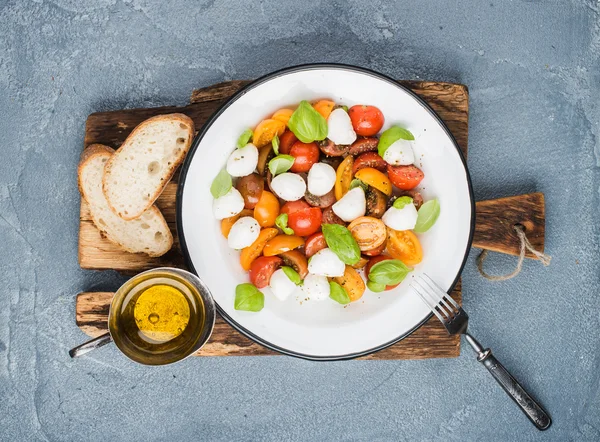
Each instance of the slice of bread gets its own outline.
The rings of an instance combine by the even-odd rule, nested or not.
[[[126,220],[131,220],[140,217],[155,201],[160,195],[189,150],[194,134],[194,122],[184,114],[171,114],[153,117],[139,124],[131,133],[113,156],[107,163],[103,180],[103,190],[110,207],[117,215]]]
[[[102,179],[104,174],[105,166],[116,151],[104,145],[94,144],[85,149],[81,157],[78,169],[78,180],[80,192],[88,204],[93,221],[97,228],[110,240],[129,252],[134,253],[145,253],[153,257],[161,256],[170,250],[173,244],[173,238],[168,226],[160,210],[154,205],[150,206],[138,219],[127,221],[114,214],[110,208],[102,190]]]

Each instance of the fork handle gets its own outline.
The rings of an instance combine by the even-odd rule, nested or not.
[[[526,391],[499,361],[492,354],[491,349],[485,349],[469,334],[465,332],[465,337],[469,343],[478,354],[478,361],[482,363],[488,370],[505,391],[521,409],[524,413],[537,428],[542,431],[548,429],[551,425],[552,421],[548,414]]]

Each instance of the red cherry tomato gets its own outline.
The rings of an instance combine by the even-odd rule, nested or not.
[[[282,259],[276,256],[261,256],[252,262],[249,272],[250,281],[258,288],[263,288],[269,285],[270,279],[273,273],[278,269],[282,262]]]
[[[372,257],[378,256],[382,254],[386,247],[386,242],[385,242],[379,246],[373,249],[367,250],[361,252],[362,254],[367,256]]]
[[[295,158],[295,160],[290,170],[295,173],[308,172],[312,166],[314,164],[319,161],[319,157],[320,151],[316,143],[303,143],[300,141],[296,141],[292,146],[289,154]]]
[[[295,201],[287,202],[283,205],[281,209],[281,213],[285,213],[289,215],[298,211],[310,208],[311,207],[307,202],[302,199]]]
[[[308,259],[319,251],[327,247],[327,244],[324,237],[323,232],[319,232],[312,235],[306,240],[305,245],[305,254]]]
[[[403,166],[394,166],[388,165],[387,170],[389,178],[393,185],[399,189],[404,190],[412,190],[421,182],[424,177],[423,172],[417,167],[413,165]]]
[[[294,230],[295,235],[302,236],[308,236],[314,234],[320,229],[322,220],[322,214],[321,209],[314,207],[310,207],[310,208],[297,211],[289,214],[288,217],[288,226]]]
[[[288,130],[282,134],[279,141],[279,154],[289,154],[292,146],[298,140],[294,133]]]
[[[375,152],[367,152],[358,156],[354,162],[353,169],[353,174],[364,168],[373,168],[382,172],[386,171],[387,164],[383,158],[379,154]]]
[[[379,255],[371,258],[369,260],[365,268],[365,277],[368,279],[369,274],[372,267],[377,263],[382,261],[394,259],[392,257],[385,255]],[[395,284],[397,285],[386,286],[386,291],[394,288],[398,286],[400,284]]]
[[[348,111],[355,133],[360,136],[374,136],[380,131],[384,123],[384,117],[382,112],[375,106],[359,105],[354,105]]]

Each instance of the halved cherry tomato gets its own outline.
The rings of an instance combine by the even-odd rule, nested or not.
[[[300,276],[303,280],[307,276],[308,272],[308,263],[306,257],[302,253],[297,250],[291,250],[291,251],[280,253],[279,255],[283,260],[286,265],[292,267]]]
[[[266,243],[264,247],[263,252],[264,256],[272,256],[295,249],[304,245],[304,239],[298,236],[294,235],[287,235],[279,235],[273,238]]]
[[[243,209],[240,213],[232,217],[226,218],[221,221],[221,230],[223,237],[227,238],[232,227],[239,218],[249,216],[253,216],[253,211],[248,209]]]
[[[312,235],[306,240],[305,245],[305,254],[307,258],[309,258],[319,251],[327,247],[327,243],[326,243],[324,235],[321,231]]]
[[[270,143],[276,134],[280,136],[285,132],[286,126],[283,122],[273,119],[265,119],[258,124],[253,133],[252,143],[259,148]]]
[[[339,200],[348,192],[352,179],[353,174],[352,170],[353,168],[354,158],[350,155],[345,158],[339,166],[336,172],[335,193],[336,199]]]
[[[389,178],[395,187],[402,190],[409,190],[413,189],[421,182],[424,177],[424,173],[417,167],[413,165],[403,166],[394,166],[388,165],[387,170]]]
[[[359,179],[365,183],[379,190],[385,194],[390,196],[392,192],[392,186],[390,180],[386,175],[378,170],[373,168],[368,167],[360,170],[354,176]]]
[[[249,276],[251,283],[255,285],[258,289],[263,288],[269,285],[270,279],[273,273],[278,269],[282,262],[281,258],[274,256],[261,256],[254,260],[249,271]]]
[[[381,246],[386,241],[387,233],[385,224],[379,219],[373,217],[363,216],[354,220],[349,224],[348,229],[356,241],[361,251],[368,251]]]
[[[321,100],[319,101],[313,105],[313,108],[318,112],[327,120],[332,111],[335,105],[334,101],[328,100]]]
[[[258,174],[264,177],[268,170],[268,163],[273,156],[275,155],[271,144],[267,144],[259,149],[259,153],[257,167]]]
[[[252,262],[261,255],[266,244],[270,240],[277,236],[280,231],[276,228],[265,228],[259,233],[259,237],[255,240],[253,244],[243,249],[242,250],[240,256],[240,262],[243,269],[247,271],[250,270]]]
[[[294,133],[289,130],[285,132],[280,136],[279,149],[279,154],[289,154],[292,146],[298,140]]]
[[[368,259],[364,256],[361,255],[361,256],[358,262],[352,265],[353,268],[356,269],[361,269],[365,267],[368,262]]]
[[[358,156],[354,162],[353,173],[356,174],[360,170],[366,168],[373,168],[378,170],[382,172],[386,172],[387,164],[383,158],[376,152],[367,152]]]
[[[254,209],[260,198],[264,189],[264,178],[254,172],[252,174],[239,178],[236,184],[236,188],[240,193],[244,200],[244,207],[247,209]]]
[[[365,289],[365,284],[360,274],[352,267],[346,264],[345,268],[344,275],[340,277],[333,278],[333,280],[345,288],[350,298],[351,302],[355,301],[361,298],[364,293]]]
[[[382,112],[376,106],[356,105],[351,107],[348,111],[354,130],[358,136],[372,136],[378,133],[384,125],[384,117]]]
[[[371,269],[376,263],[387,260],[393,259],[395,259],[391,257],[386,255],[380,255],[374,257],[369,260],[365,268],[365,277],[368,279],[369,274]],[[386,286],[385,291],[390,290],[398,286],[399,284],[398,282],[398,284]]]
[[[310,208],[311,206],[305,201],[301,199],[301,200],[287,202],[283,205],[281,209],[281,213],[284,213],[289,215],[298,211],[299,211]]]
[[[325,224],[337,224],[339,225],[346,226],[346,223],[334,213],[331,206],[324,209],[323,210],[322,223]]]
[[[388,252],[393,258],[398,259],[405,264],[410,266],[418,264],[422,261],[423,257],[422,247],[416,235],[411,230],[398,231],[388,228],[387,230],[388,234],[387,249]]]
[[[384,241],[380,246],[369,250],[362,251],[363,254],[367,256],[372,257],[377,256],[382,254],[386,247],[386,242]]]
[[[313,165],[319,161],[319,156],[320,152],[316,143],[304,143],[300,141],[296,141],[291,148],[289,154],[295,158],[294,162],[291,168],[291,172],[299,173],[308,172]]]
[[[275,225],[276,218],[279,214],[280,205],[278,199],[271,192],[264,190],[254,208],[254,217],[258,222],[261,227],[270,227]]]
[[[284,108],[280,109],[273,114],[271,118],[282,122],[286,125],[294,111],[295,110]]]
[[[301,236],[309,236],[316,232],[320,229],[322,221],[322,211],[317,207],[310,207],[310,208],[297,211],[288,215],[288,226],[293,229],[295,234]]]

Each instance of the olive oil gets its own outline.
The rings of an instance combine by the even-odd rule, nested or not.
[[[168,363],[171,359],[178,360],[195,345],[205,321],[205,312],[203,302],[196,288],[183,279],[171,274],[152,274],[145,276],[143,274],[130,280],[130,286],[117,307],[120,314],[114,316],[116,334],[113,338],[121,350],[131,358],[140,362],[156,364]]]

